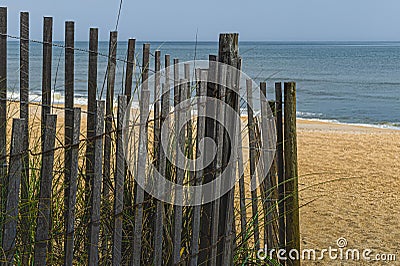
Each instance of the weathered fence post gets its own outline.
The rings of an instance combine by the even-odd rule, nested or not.
[[[200,158],[201,154],[204,154],[204,144],[202,141],[205,136],[206,105],[207,87],[208,70],[196,69],[197,87],[197,92],[196,92],[198,99],[197,106],[198,110],[197,121],[197,125],[196,158]],[[196,205],[193,211],[192,234],[191,246],[190,255],[191,253],[190,264],[192,266],[197,266],[198,264],[199,243],[201,210],[201,205]],[[203,175],[203,169],[201,168],[195,171],[195,178],[194,185],[199,187],[202,183]],[[195,194],[194,197],[196,201],[200,201],[202,197],[201,193],[199,194]]]
[[[161,54],[159,50],[155,50],[155,65],[154,92],[154,130],[153,143],[154,159],[153,157],[155,167],[158,171],[159,159],[159,144],[160,138],[159,140],[160,130],[160,105],[161,107],[160,98],[160,93],[161,89],[160,80],[161,73],[160,75],[161,61]]]
[[[201,227],[199,255],[198,259],[198,263],[203,265],[207,263],[211,255],[211,237],[212,215],[212,207],[213,203],[206,203],[201,206],[202,210],[200,226]],[[218,86],[217,85],[217,76],[218,70],[216,60],[217,62],[217,56],[213,55],[209,55],[209,68],[207,80],[207,97],[216,98]],[[205,138],[211,138],[216,143],[216,121],[210,117],[206,117],[205,122]],[[215,157],[213,162],[206,166],[203,173],[204,175],[203,180],[203,184],[211,182],[215,176]],[[210,116],[216,115],[216,105],[210,101],[206,101],[206,113]],[[204,150],[209,150],[212,148],[205,144]]]
[[[66,209],[65,224],[64,249],[65,254],[64,259],[64,265],[72,266],[73,262],[74,244],[74,234],[75,230],[74,226],[75,220],[75,209],[77,190],[78,162],[79,139],[80,133],[81,112],[81,108],[73,108],[73,120],[71,124],[73,125],[71,146],[66,150],[65,155],[65,174],[67,187],[65,189],[66,204],[65,209]]]
[[[126,219],[123,225],[124,227],[123,233],[124,233],[123,237],[122,250],[126,250],[133,241],[130,240],[133,238],[133,223],[134,211],[133,207],[134,199],[134,185],[133,176],[127,167],[124,187],[124,215]],[[127,59],[125,81],[125,88],[124,93],[127,97],[127,103],[130,103],[133,91],[132,84],[133,86],[134,69],[135,65],[135,51],[136,39],[129,39],[128,44]],[[130,265],[130,256],[127,256],[123,263]]]
[[[144,202],[143,206],[145,222],[144,230],[147,234],[147,240],[149,243],[153,243],[154,231],[154,223],[153,223],[155,211],[153,207],[154,200],[150,194],[146,190],[144,193]],[[150,90],[149,86],[149,82],[148,77],[149,79],[150,63],[150,43],[144,43],[142,51],[143,54],[142,59],[142,71],[141,75],[142,89],[146,88],[146,90]],[[151,245],[145,245],[143,250],[143,254],[148,254],[142,258],[144,264],[151,264],[152,258],[147,255],[151,254],[151,249],[152,251]],[[148,174],[146,181],[153,186],[154,185],[152,176]]]
[[[222,263],[226,265],[231,265],[233,257],[233,241],[235,237],[234,234],[234,187],[227,193],[221,197],[221,213],[219,219],[219,223],[222,228],[221,236],[223,236],[223,241],[220,242],[219,249],[221,252],[217,263]],[[218,61],[236,68],[238,67],[239,60],[238,35],[236,32],[231,34],[220,34],[219,43],[219,48]],[[223,166],[227,168],[227,176],[236,177],[235,165],[228,165],[229,161],[229,155],[232,156],[232,147],[235,147],[236,138],[232,139],[224,138]],[[239,108],[239,88],[236,86],[232,86],[226,90],[226,104],[228,105],[237,112]],[[232,117],[226,116],[225,119],[225,123],[228,131],[235,135],[236,131],[236,125],[239,121]],[[232,180],[225,180],[225,185],[231,186],[234,179]],[[229,84],[235,84],[237,80],[228,80]],[[236,73],[228,73],[228,75],[233,75]]]
[[[1,215],[0,224],[3,225],[3,215],[5,212],[6,205],[7,187],[7,177],[6,154],[6,143],[7,121],[7,103],[6,99],[7,95],[7,7],[0,7],[0,168],[1,200]]]
[[[246,199],[245,182],[244,178],[245,174],[244,169],[243,154],[242,145],[242,130],[240,125],[238,125],[237,130],[237,152],[238,168],[238,172],[243,174],[239,178],[239,186],[240,204],[240,208],[241,230],[241,235],[243,250],[242,259],[244,262],[248,255],[247,248],[248,250],[247,243],[247,224]]]
[[[145,179],[146,174],[145,170],[146,166],[146,161],[148,150],[147,143],[148,145],[148,127],[148,119],[147,115],[148,111],[150,93],[148,89],[147,82],[142,84],[142,90],[140,100],[140,120],[138,156],[137,163],[137,169],[136,176]],[[143,215],[144,193],[144,189],[135,181],[136,190],[135,201],[135,224],[134,222],[133,249],[131,262],[131,266],[141,266],[142,233],[143,225]]]
[[[75,29],[75,25],[73,21],[66,21],[65,24],[65,78],[65,140],[65,146],[70,146],[72,142],[73,136],[73,123],[74,93],[74,63],[75,59],[74,57]]]
[[[22,258],[22,264],[26,265],[29,264],[29,259],[31,251],[31,241],[29,233],[30,221],[30,206],[28,206],[29,194],[28,196],[29,186],[29,132],[28,128],[29,120],[29,12],[21,12],[20,15],[20,118],[24,119],[26,130],[24,130],[25,134],[23,148],[23,170],[21,188],[21,207],[22,205],[21,214],[22,214],[21,221],[22,241],[24,244]]]
[[[71,187],[72,174],[72,161],[71,152],[74,134],[74,92],[75,60],[74,55],[75,33],[75,23],[72,21],[65,21],[65,71],[64,75],[65,85],[64,83],[65,91],[65,111],[64,146],[66,147],[64,151],[64,163],[65,167],[64,174],[64,224],[66,229],[67,229],[70,217],[69,216],[71,212],[70,208],[69,199]],[[46,92],[50,95],[49,100],[51,100],[51,91]],[[67,251],[67,246],[65,246],[63,251]],[[65,233],[65,244],[67,236]]]
[[[276,189],[272,180],[271,176],[276,174],[272,172],[276,169],[269,162],[273,160],[273,155],[270,151],[275,147],[271,147],[273,142],[274,136],[272,136],[270,132],[274,132],[268,120],[272,118],[272,114],[268,112],[270,109],[268,105],[266,91],[266,82],[260,82],[260,93],[261,115],[261,141],[262,145],[261,157],[263,162],[262,177],[259,177],[259,180],[263,180],[261,186],[263,191],[262,195],[264,195],[263,203],[265,215],[264,217],[264,239],[266,243],[269,248],[274,248],[273,243],[274,243],[273,224],[275,222],[274,215],[275,209],[273,208],[274,204],[272,202],[274,195],[273,190]]]
[[[222,183],[222,179],[215,183],[217,184],[213,192],[216,198],[213,202],[213,207],[212,218],[214,221],[211,227],[211,249],[210,266],[217,266],[218,249],[218,245],[220,241],[219,232],[219,225],[218,221],[220,216],[220,200],[219,196]],[[215,170],[216,175],[216,179],[221,179],[223,170],[223,149],[224,133],[224,125],[217,123],[216,124],[217,148]],[[227,81],[227,72],[229,71],[225,65],[221,64],[218,67],[218,79],[217,79],[219,88],[218,97],[221,102],[225,102],[226,98],[226,91],[228,86]],[[218,121],[224,121],[225,117],[226,110],[224,105],[216,104],[216,116],[218,119]]]
[[[290,250],[295,250],[300,251],[300,241],[299,218],[298,178],[297,151],[296,119],[296,84],[293,82],[284,83],[284,147],[285,169],[286,218],[286,249],[288,254]],[[293,266],[300,265],[300,260],[295,260],[287,263]]]
[[[88,95],[87,118],[87,136],[85,156],[85,210],[83,220],[83,224],[88,224],[90,217],[89,211],[90,203],[91,192],[90,188],[91,188],[90,182],[93,177],[94,173],[94,167],[95,159],[94,152],[96,124],[97,96],[98,56],[98,28],[90,28],[89,37],[89,50],[90,50],[88,58]],[[86,240],[84,243],[86,251],[88,248],[87,246],[88,242]],[[89,237],[87,229],[86,236]]]
[[[42,266],[43,265],[47,265],[48,248],[48,244],[50,237],[51,215],[52,184],[53,180],[53,174],[54,152],[56,130],[57,116],[48,113],[44,122],[45,125],[43,135],[44,140],[40,179],[40,187],[36,232],[35,237],[34,260],[34,265]]]
[[[131,99],[132,91],[133,75],[133,71],[135,60],[135,50],[136,40],[134,39],[129,39],[128,41],[127,60],[126,66],[125,85],[125,91],[124,93],[127,97],[127,102],[129,103]]]
[[[241,227],[242,243],[244,244],[243,248],[245,251],[242,257],[243,259],[247,257],[247,253],[246,251],[247,247],[246,242],[246,236],[245,232],[247,231],[246,228],[247,224],[246,209],[246,195],[245,191],[244,172],[243,158],[242,143],[242,130],[241,125],[237,125],[237,149],[236,154],[237,152],[238,168],[238,173],[242,173],[242,174],[239,178],[239,184],[240,206],[240,213]],[[239,57],[238,67],[239,71],[241,69],[242,61],[241,57],[240,59]],[[236,78],[238,78],[238,83],[240,86],[240,76]]]
[[[250,176],[252,184],[252,188],[256,186],[257,179],[256,174],[256,141],[255,126],[253,110],[253,102],[252,98],[253,86],[251,78],[246,80],[247,102],[248,124],[248,134],[250,153]],[[260,248],[259,224],[258,207],[258,200],[257,189],[251,191],[252,211],[252,219],[254,239],[254,250],[257,252]]]
[[[24,121],[21,119],[13,119],[12,132],[12,138],[9,163],[8,176],[8,187],[7,189],[8,193],[6,203],[4,227],[3,228],[3,236],[2,243],[3,257],[1,265],[6,265],[13,264],[15,251],[17,231],[19,195],[21,179],[22,165],[22,150],[24,141],[23,137],[24,135]]]
[[[186,141],[187,145],[186,149],[188,154],[187,153],[187,158],[189,159],[193,159],[193,146],[194,148],[193,141],[193,130],[191,118],[192,114],[192,110],[191,105],[190,103],[187,110],[188,121],[186,125],[187,136],[187,140]],[[185,63],[184,66],[184,77],[188,82],[187,99],[191,99],[192,94],[192,90],[191,85],[192,85],[191,80],[190,67],[190,63]],[[194,174],[189,171],[188,172],[188,179],[190,184],[194,184],[192,179],[193,175]]]
[[[85,170],[86,174],[85,181],[85,202],[87,205],[89,198],[89,184],[90,180],[89,176],[93,174],[94,162],[94,156],[93,152],[94,140],[96,121],[96,110],[97,88],[98,54],[98,28],[90,28],[89,39],[89,46],[88,73],[88,95],[87,118],[87,139],[85,157]],[[88,218],[87,209],[86,207],[85,221],[87,222]]]
[[[277,138],[276,159],[277,163],[278,185],[278,203],[279,221],[278,219],[279,235],[278,239],[279,241],[279,248],[284,249],[286,244],[285,233],[285,187],[284,166],[283,143],[283,124],[282,101],[282,87],[280,82],[275,83],[276,107],[276,128]],[[281,259],[280,263],[285,266],[285,261]]]
[[[110,198],[110,189],[113,187],[111,179],[111,160],[113,136],[114,106],[114,89],[115,83],[116,63],[117,41],[117,31],[110,32],[109,50],[109,54],[107,70],[107,80],[106,103],[105,133],[104,142],[103,169],[102,205],[103,213],[104,217],[108,217],[112,214]],[[102,263],[110,263],[108,259],[109,258],[108,253],[111,235],[110,227],[112,227],[112,223],[107,226],[105,222],[102,227],[101,243],[102,255],[103,259]]]
[[[173,59],[174,71],[174,101],[173,105],[174,107],[178,104],[179,100],[179,81],[180,77],[179,72],[179,59]]]
[[[90,176],[90,198],[89,209],[90,221],[88,227],[88,265],[98,265],[99,255],[98,249],[99,249],[100,218],[101,196],[102,174],[102,159],[103,153],[102,149],[103,145],[104,123],[104,117],[105,101],[97,101],[96,110],[96,119],[94,146],[94,160],[93,164],[94,166],[94,170],[93,175]]]
[[[172,103],[174,115],[174,118],[172,122],[171,129],[173,129],[173,125],[177,125],[177,122],[176,107],[179,102],[180,93],[179,82],[180,77],[179,72],[180,72],[179,65],[179,59],[175,58],[173,60],[173,65],[170,70],[173,70],[172,79],[173,83],[173,90]],[[168,180],[173,181],[174,172],[174,164],[175,163],[171,162],[171,173],[167,176]],[[172,265],[173,255],[168,258],[170,259],[165,262],[168,265]],[[174,231],[173,233],[174,227],[172,226],[171,230],[170,228],[170,233],[173,237],[174,233]],[[168,208],[170,209],[172,214],[174,213],[174,206],[172,206]],[[172,132],[170,137],[174,136]]]
[[[119,96],[118,99],[117,129],[116,136],[116,165],[114,196],[114,217],[113,240],[113,244],[112,265],[121,265],[122,257],[121,258],[123,219],[124,193],[125,172],[126,166],[123,147],[123,138],[122,140],[123,132],[124,117],[127,107],[127,96]]]
[[[187,99],[188,81],[182,78],[179,83],[180,98],[177,107],[174,111],[177,118],[175,126],[176,153],[178,153],[178,150],[185,150],[181,148],[185,146],[185,137],[187,130],[184,124],[186,120],[187,110]],[[180,260],[181,245],[182,239],[182,205],[174,205],[174,223],[173,246],[173,264],[175,265],[179,264]],[[176,184],[183,185],[185,174],[185,169],[182,169],[181,166],[185,165],[184,159],[177,155],[176,158]],[[179,203],[183,202],[183,191],[179,190],[174,192],[175,194],[175,202]]]
[[[52,45],[53,23],[53,17],[44,17],[43,26],[43,56],[42,61],[43,59],[42,68],[42,98],[41,117],[42,125],[41,130],[42,136],[44,130],[46,115],[50,114],[51,106],[51,86],[52,64],[52,49],[53,49]],[[42,141],[42,147],[43,145],[43,139]]]
[[[146,161],[148,136],[147,135],[147,117],[145,114],[149,104],[150,93],[148,87],[149,56],[150,50],[150,44],[145,43],[143,46],[143,54],[141,78],[142,86],[141,94],[139,99],[140,107],[140,120],[138,156],[136,175],[145,178],[145,167]],[[141,261],[142,240],[143,218],[143,213],[145,202],[145,193],[142,187],[141,188],[135,180],[134,200],[135,198],[134,217],[133,240],[132,245],[133,251],[129,263],[132,265],[140,265]]]
[[[108,200],[111,186],[112,187],[110,166],[111,162],[111,149],[112,139],[113,123],[114,111],[113,107],[116,65],[117,38],[117,33],[117,31],[110,32],[109,50],[109,54],[107,72],[107,80],[106,103],[106,111],[105,130],[103,166],[103,199],[107,209],[109,201]],[[106,246],[102,247],[106,249]],[[107,233],[106,239],[108,235]]]
[[[160,95],[160,68],[161,66],[160,51],[155,51],[155,84],[154,99],[155,103],[154,110],[154,154],[155,166],[161,175],[165,177],[166,159],[165,154],[161,142],[161,127],[168,115],[169,109],[169,99],[166,99],[166,95],[169,97],[169,85],[163,84],[161,94],[161,107],[159,101]],[[163,202],[156,199],[156,205],[154,245],[154,258],[153,262],[155,266],[162,265],[163,251],[162,238],[163,240],[163,228],[164,206]],[[164,187],[160,184],[155,184],[157,186],[157,191],[164,193]],[[167,92],[167,95],[163,94]]]

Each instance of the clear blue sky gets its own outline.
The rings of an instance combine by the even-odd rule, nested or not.
[[[219,32],[239,32],[241,41],[249,40],[270,41],[281,40],[285,41],[334,40],[400,40],[400,0],[394,0],[246,0],[124,0],[122,10],[119,28],[119,40],[125,40],[130,37],[134,37],[140,40],[194,40],[198,29],[198,39],[202,41],[217,40]],[[31,17],[31,38],[42,39],[42,16],[54,16],[54,39],[63,40],[64,20],[74,20],[76,24],[76,40],[88,40],[88,27],[99,27],[101,40],[107,40],[109,31],[115,29],[119,0],[2,0],[0,5],[9,7],[9,33],[17,35],[18,31],[19,11],[30,11]]]

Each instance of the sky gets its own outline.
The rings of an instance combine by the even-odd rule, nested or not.
[[[198,41],[217,41],[219,32],[239,32],[241,41],[400,41],[400,0],[196,0],[123,0],[118,29],[120,41],[130,38],[146,41],[194,41],[197,33]],[[69,20],[75,21],[76,41],[87,41],[90,27],[99,27],[100,40],[108,40],[109,31],[115,30],[120,0],[1,0],[0,5],[8,7],[8,20],[9,34],[18,36],[19,26],[19,11],[30,11],[31,38],[41,40],[43,16],[54,16],[54,40],[64,40],[64,21]]]

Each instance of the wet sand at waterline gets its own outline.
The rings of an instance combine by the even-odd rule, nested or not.
[[[383,129],[370,127],[356,126],[298,119],[298,155],[299,171],[301,248],[321,250],[330,247],[337,248],[336,239],[344,237],[348,242],[348,248],[371,249],[378,253],[397,253],[400,249],[400,228],[398,224],[400,217],[400,130]],[[40,108],[36,105],[30,105],[31,123],[35,123],[31,137],[38,140],[40,113]],[[60,109],[52,109],[58,116],[59,136],[65,132],[61,129],[64,118],[64,111]],[[8,118],[19,116],[18,103],[9,103]],[[86,113],[82,112],[81,139],[84,139],[86,130]],[[8,139],[11,134],[11,119],[8,119]],[[330,265],[340,263],[325,261],[320,263]],[[30,145],[39,145],[38,141],[32,141]],[[303,264],[313,264],[318,262],[305,262]],[[86,106],[78,106],[85,110]]]
[[[400,251],[400,229],[399,225],[400,215],[400,131],[367,127],[302,120],[298,120],[298,151],[300,202],[301,207],[300,211],[301,249],[312,249],[321,250],[330,246],[337,249],[336,240],[343,237],[348,241],[348,248],[371,249],[376,253],[387,253],[392,254]],[[340,265],[338,261],[323,264]],[[346,262],[346,265],[353,264],[356,262]]]

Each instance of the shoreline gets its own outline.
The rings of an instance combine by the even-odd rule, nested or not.
[[[382,130],[387,130],[400,131],[400,126],[394,125],[396,123],[389,122],[385,124],[357,123],[358,122],[343,122],[338,120],[332,119],[306,118],[297,115],[296,120],[302,124],[312,124],[319,123],[325,125],[330,124],[332,125],[343,126],[344,129],[355,128],[368,128]],[[52,96],[52,106],[62,107],[64,104],[63,96],[59,93]],[[79,107],[83,109],[83,110],[87,108],[87,97],[75,97],[75,107]],[[30,103],[35,106],[40,106],[41,95],[31,94],[30,93],[29,98]],[[13,96],[8,98],[7,102],[14,104],[19,104],[19,93],[13,93]],[[132,102],[132,106],[139,108],[139,105],[137,101]],[[114,102],[114,106],[117,107],[118,102],[115,98]],[[247,117],[247,114],[243,113],[242,112],[241,117]],[[256,110],[255,117],[259,115]],[[152,104],[148,107],[152,108]]]
[[[306,119],[297,117],[297,121],[298,129],[303,130],[305,129],[317,131],[334,131],[340,133],[341,131],[346,132],[360,133],[365,132],[363,133],[372,132],[395,132],[400,133],[400,127],[398,128],[396,127],[382,126],[371,124],[346,123],[329,120],[311,119]]]

